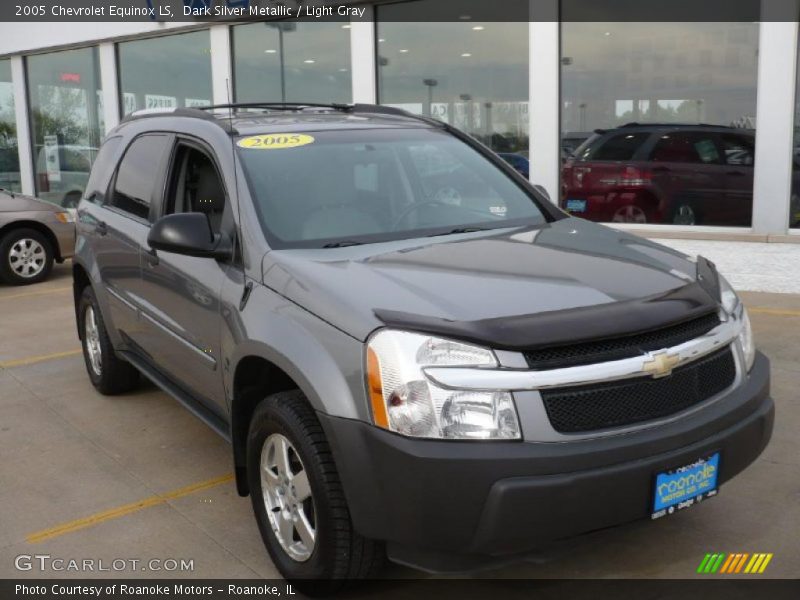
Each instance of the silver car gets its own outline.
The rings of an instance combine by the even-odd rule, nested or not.
[[[5,190],[0,190],[0,281],[11,285],[22,285],[40,282],[48,276],[54,261],[61,263],[72,256],[75,243],[75,213],[50,203],[31,197],[18,194]]]

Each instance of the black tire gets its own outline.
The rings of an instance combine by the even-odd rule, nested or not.
[[[84,358],[87,372],[92,383],[99,392],[105,395],[115,395],[131,391],[137,387],[139,380],[139,374],[136,368],[126,361],[117,356],[109,339],[99,306],[91,286],[87,286],[83,290],[80,297],[78,308],[78,323]],[[86,321],[90,308],[95,319],[97,334],[97,342],[100,352],[100,372],[96,371],[92,363],[86,327]]]
[[[302,592],[313,595],[334,593],[354,581],[377,577],[385,561],[385,551],[382,544],[362,537],[354,529],[345,497],[331,451],[319,421],[304,395],[298,389],[272,395],[262,400],[255,410],[250,424],[247,445],[247,474],[251,498],[258,526],[267,549],[275,565],[283,576]],[[272,434],[279,434],[288,440],[307,475],[310,486],[316,539],[310,556],[302,562],[294,559],[283,549],[269,521],[261,483],[261,455],[266,441]]]
[[[6,233],[0,240],[0,279],[7,283],[14,285],[27,285],[40,282],[47,278],[53,266],[54,253],[52,244],[46,236],[37,230],[28,228],[16,228]],[[21,260],[31,260],[28,264],[37,268],[36,272],[30,276],[21,275],[12,264],[17,265],[20,260],[17,253],[21,250],[25,251],[28,247],[32,248],[36,247],[37,252]],[[12,252],[17,256],[12,258]]]

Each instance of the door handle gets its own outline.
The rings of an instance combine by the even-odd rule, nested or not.
[[[157,255],[156,250],[151,248],[146,251],[144,255],[145,259],[149,266],[153,267],[159,265],[159,258]]]
[[[742,172],[740,171],[730,171],[726,173],[728,176],[743,177],[746,175]]]
[[[95,231],[98,235],[103,236],[105,236],[108,232],[107,224],[103,221],[98,221],[96,225],[95,226]]]
[[[657,173],[667,173],[671,171],[672,170],[667,167],[653,167],[650,171]]]

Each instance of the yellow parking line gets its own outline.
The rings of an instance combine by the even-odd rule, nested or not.
[[[30,543],[37,543],[96,525],[114,519],[128,515],[150,507],[166,503],[167,501],[176,499],[232,481],[234,477],[232,473],[197,483],[160,495],[152,496],[139,501],[107,510],[79,519],[61,524],[54,527],[30,534],[25,539]]]
[[[0,369],[7,369],[15,367],[25,366],[62,358],[74,356],[82,353],[81,348],[67,351],[44,355],[39,355],[5,361],[0,361]]]
[[[52,288],[43,290],[39,290],[19,293],[7,295],[0,295],[0,301],[5,300],[24,298],[33,296],[46,295],[65,291],[72,290],[72,287],[62,287],[60,288]]]
[[[785,316],[796,317],[800,316],[800,310],[783,309],[779,309],[763,307],[748,307],[748,312],[750,313],[763,314],[777,316]]]

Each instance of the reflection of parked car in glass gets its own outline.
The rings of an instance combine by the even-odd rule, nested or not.
[[[749,226],[751,221],[755,131],[720,126],[661,124],[638,125],[634,123],[611,130],[597,130],[596,134],[585,142],[564,165],[562,176],[562,206],[572,213],[595,221]]]
[[[563,132],[561,139],[561,146],[562,154],[566,157],[571,156],[587,139],[594,134],[591,132]]]
[[[36,167],[39,187],[38,197],[66,208],[75,208],[79,202],[86,185],[94,158],[97,152],[96,148],[88,146],[70,145],[62,145],[57,147],[58,153],[53,152],[47,147],[41,148],[38,154]]]
[[[529,160],[520,154],[510,153],[498,153],[499,156],[513,167],[517,171],[522,175],[527,178],[529,177]]]
[[[0,190],[0,282],[21,285],[35,283],[44,280],[51,270],[53,261],[61,262],[72,255],[75,243],[74,211],[66,211],[49,203],[34,198]]]
[[[9,189],[19,189],[20,185],[19,154],[17,146],[2,146],[0,149],[0,188]]]

